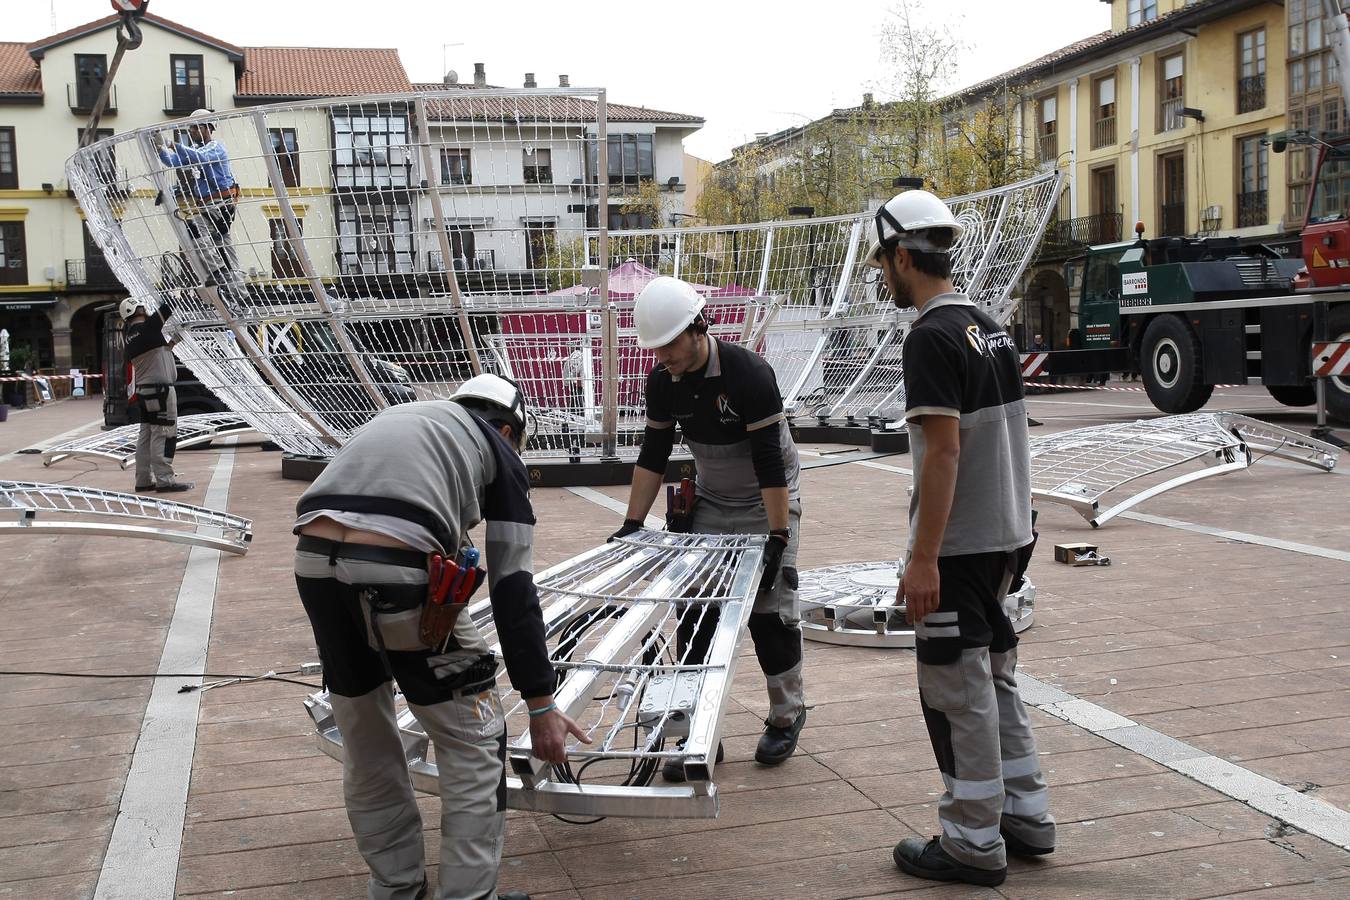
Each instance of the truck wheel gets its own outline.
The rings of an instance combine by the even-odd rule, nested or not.
[[[1204,406],[1212,394],[1213,386],[1202,383],[1203,373],[1199,340],[1189,326],[1175,315],[1166,314],[1158,317],[1149,323],[1142,339],[1141,372],[1149,400],[1161,411],[1173,414],[1190,413]]]
[[[1344,423],[1350,423],[1350,376],[1339,376],[1326,379],[1326,402],[1328,414]],[[1330,308],[1328,317],[1329,331],[1332,341],[1350,341],[1350,304],[1340,304]]]
[[[1267,389],[1273,399],[1282,405],[1294,407],[1310,406],[1316,402],[1315,388],[1311,385],[1266,385]]]

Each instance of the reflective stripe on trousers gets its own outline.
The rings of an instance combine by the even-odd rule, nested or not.
[[[344,750],[344,799],[357,847],[370,869],[370,900],[412,900],[426,877],[422,825],[395,716],[394,691],[377,648],[371,647],[369,621],[372,611],[363,591],[385,587],[391,596],[401,591],[425,591],[426,570],[339,558],[331,565],[326,557],[312,553],[296,553],[296,574],[300,595],[313,628]],[[455,674],[462,672],[461,650],[439,655],[431,648],[406,646],[408,636],[395,615],[389,631],[399,647],[390,646],[386,657],[410,707],[435,747],[441,798],[441,837],[438,900],[464,900],[494,897],[505,828],[505,719],[496,688],[457,696]],[[462,615],[456,627],[457,638],[468,617]]]

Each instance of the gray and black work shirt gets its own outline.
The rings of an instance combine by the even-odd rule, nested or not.
[[[431,533],[447,557],[469,544],[468,531],[486,519],[486,561],[494,620],[512,685],[526,698],[551,694],[556,684],[546,645],[543,621],[532,571],[533,516],[526,471],[518,454],[491,425],[454,401],[425,401],[397,405],[383,410],[350,438],[297,503],[297,514],[303,522],[316,512],[331,510],[362,514],[377,522],[379,517],[397,517]]]
[[[791,501],[799,499],[800,466],[797,451],[791,436],[773,368],[757,354],[738,345],[708,337],[709,357],[703,370],[675,377],[660,364],[650,372],[646,386],[647,420],[638,466],[663,475],[673,448],[676,423],[697,463],[697,494],[731,506],[755,506],[762,501],[762,488],[787,487]]]
[[[132,365],[135,384],[139,386],[160,385],[171,385],[175,383],[177,368],[174,355],[163,333],[164,321],[172,314],[167,305],[140,320],[127,323],[124,330],[124,354]]]
[[[926,449],[922,429],[914,420],[924,416],[951,416],[960,420],[960,456],[953,503],[940,551],[941,556],[1006,551],[1027,545],[1031,540],[1029,437],[1018,353],[1011,338],[963,294],[947,293],[927,302],[902,344],[907,420],[911,422],[910,433],[915,479],[910,505],[910,546],[912,550],[921,495],[920,477]]]

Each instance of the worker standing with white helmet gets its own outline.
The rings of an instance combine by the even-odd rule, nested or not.
[[[468,531],[486,519],[487,577],[496,631],[511,682],[528,705],[532,753],[545,762],[563,763],[568,735],[589,744],[584,732],[552,702],[556,682],[532,571],[533,515],[520,451],[525,441],[526,409],[519,387],[504,378],[484,373],[465,382],[449,401],[425,401],[390,406],[353,434],[297,504],[295,572],[299,594],[312,626],[334,715],[344,740],[344,798],[358,848],[370,869],[369,896],[373,900],[415,900],[428,896],[421,820],[396,722],[393,681],[435,746],[442,810],[438,900],[525,896],[495,893],[505,825],[505,719],[496,685],[497,658],[468,615],[460,614],[483,577]]]
[[[801,509],[799,491],[800,469],[773,369],[753,351],[709,336],[703,298],[690,284],[668,276],[652,280],[638,296],[634,313],[640,348],[653,350],[658,362],[646,382],[647,420],[640,457],[635,465],[626,519],[616,538],[639,530],[661,487],[678,425],[697,465],[696,502],[687,530],[700,533],[765,535],[764,573],[748,624],[758,659],[767,680],[769,708],[755,757],[763,765],[779,765],[794,753],[805,718],[797,563]],[[717,625],[714,607],[692,606],[683,612],[678,631],[680,663],[699,663],[705,658]],[[673,762],[662,769],[665,780],[684,781],[683,769]]]
[[[240,191],[231,169],[228,151],[214,136],[216,126],[210,110],[198,109],[188,117],[188,134],[191,144],[180,141],[167,145],[157,131],[152,137],[163,163],[180,171],[180,202],[185,204],[185,224],[211,283],[223,286],[239,281],[237,255],[230,238],[230,231],[235,217]]]
[[[1055,827],[1033,734],[1015,682],[1017,637],[1002,605],[1003,597],[1025,569],[1033,543],[1027,418],[1017,350],[1010,337],[953,284],[951,250],[963,230],[944,203],[930,192],[916,190],[899,194],[878,210],[867,264],[881,269],[897,308],[917,308],[918,317],[902,343],[906,406],[915,474],[910,506],[910,540],[898,597],[916,631],[917,675],[922,711],[946,789],[937,807],[942,834],[930,840],[907,838],[895,846],[892,858],[903,871],[921,878],[994,886],[1006,879],[1006,855],[1040,856],[1054,851]]]
[[[135,491],[182,492],[192,489],[194,483],[177,481],[172,465],[175,454],[177,409],[175,384],[177,365],[172,349],[174,340],[165,335],[165,324],[172,314],[167,304],[152,312],[147,301],[137,298],[127,298],[120,303],[119,312],[123,320],[124,354],[132,369],[131,402],[140,422],[135,457]]]

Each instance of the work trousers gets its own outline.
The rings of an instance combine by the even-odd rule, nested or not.
[[[749,628],[760,666],[766,677],[769,706],[768,723],[779,727],[791,725],[805,708],[803,677],[797,562],[800,533],[801,504],[798,500],[789,503],[790,541],[783,554],[781,568],[771,590],[757,593],[750,618]],[[693,532],[715,534],[756,534],[768,537],[769,527],[766,510],[762,503],[749,507],[729,506],[700,496],[694,510]],[[680,655],[685,665],[705,661],[720,613],[716,606],[693,605],[683,611],[677,632]]]
[[[1016,566],[1015,553],[983,553],[939,558],[940,602],[938,610],[927,615],[916,627],[917,674],[922,710],[945,788],[938,807],[942,848],[959,861],[978,868],[999,869],[1007,864],[1000,827],[1035,847],[1054,847],[1055,826],[1028,716],[1019,695],[1015,678],[1017,637],[1001,605]]]
[[[236,204],[230,200],[215,200],[206,202],[192,210],[184,220],[195,250],[209,276],[209,282],[219,286],[233,285],[240,280],[237,254],[230,237],[230,232],[236,213]]]
[[[176,477],[172,466],[175,450],[177,408],[176,399],[176,389],[170,386],[167,392],[164,415],[157,417],[157,421],[165,424],[155,424],[144,420],[140,423],[135,454],[135,487],[141,488],[172,483]],[[156,387],[144,384],[143,388]]]
[[[429,648],[418,638],[419,598],[426,598],[427,568],[395,565],[297,550],[294,567],[300,597],[312,626],[335,718],[344,742],[344,799],[357,846],[370,869],[369,900],[413,900],[425,879],[422,823],[396,721],[392,677],[434,746],[441,799],[441,838],[437,900],[463,900],[495,897],[505,826],[505,718],[495,683],[496,661],[467,615],[460,616],[447,648]]]

